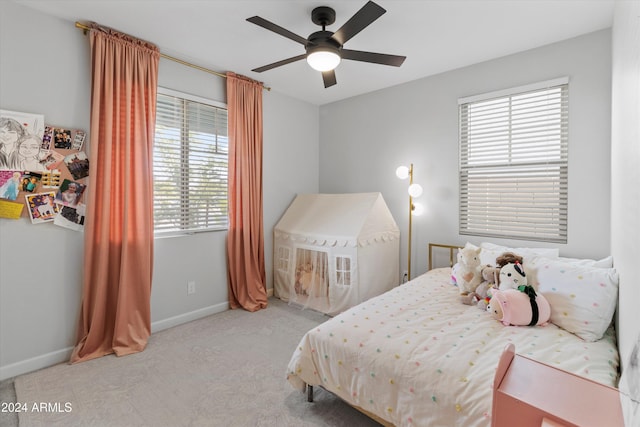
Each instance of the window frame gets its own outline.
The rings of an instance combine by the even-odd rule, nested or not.
[[[506,89],[459,99],[459,234],[467,235],[558,243],[568,243],[568,174],[569,80],[566,76],[557,79]],[[515,119],[516,114],[511,111],[511,102],[521,97],[532,96],[559,89],[558,101],[559,109],[556,113],[545,104],[545,111],[550,118],[546,121],[528,118],[536,108],[535,103],[522,110],[527,119]],[[495,117],[479,119],[480,125],[497,124],[502,134],[485,139],[475,134],[471,127],[478,126],[478,122],[472,124],[470,108],[475,105],[481,108],[500,101],[509,102],[508,120],[499,121]],[[539,137],[536,130],[525,130],[543,125],[558,134],[543,140],[526,140],[512,131],[524,123],[526,138]],[[505,194],[516,194],[523,198],[512,204],[520,206],[503,207],[491,191],[491,187],[503,189]],[[520,160],[515,160],[512,152],[519,148],[521,155]],[[538,147],[545,145],[552,141],[551,148],[545,152]],[[483,162],[477,159],[481,156],[473,152],[483,151]],[[506,217],[498,214],[499,210],[507,213]],[[525,121],[532,120],[534,127]],[[506,131],[499,126],[504,126],[510,130]],[[529,189],[520,190],[529,184]],[[551,199],[543,199],[550,194]],[[492,130],[489,134],[499,133]],[[524,200],[526,193],[528,200]]]
[[[158,86],[157,90],[158,94],[177,98],[189,102],[197,103],[227,111],[227,104],[222,102],[196,95],[164,87]],[[178,230],[158,230],[154,222],[154,237],[158,238],[182,236],[192,235],[197,233],[227,231],[229,226],[228,211],[228,205],[227,203],[225,224],[204,228],[181,228]],[[154,127],[154,148],[153,169],[154,203],[154,210],[155,208],[156,180],[156,174],[155,169],[156,165],[155,158],[155,140],[157,133],[158,119]],[[183,147],[180,148],[181,156],[184,155],[185,151]],[[227,173],[226,188],[228,191],[228,173]],[[228,158],[229,154],[227,149],[227,172],[228,172]],[[180,163],[184,164],[184,159],[181,157]],[[226,193],[226,202],[228,203],[228,192]],[[180,131],[184,132],[184,127],[180,127]],[[228,139],[228,126],[226,132]]]

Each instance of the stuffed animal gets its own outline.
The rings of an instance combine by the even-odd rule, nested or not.
[[[494,284],[496,288],[499,288],[500,280],[500,272],[501,268],[510,263],[515,263],[523,264],[523,258],[520,256],[512,252],[504,252],[496,258],[496,262],[495,266],[487,265],[482,271],[482,275],[484,280],[488,281]]]
[[[509,263],[518,263],[523,264],[523,257],[512,252],[505,252],[496,258],[496,266],[500,268]]]
[[[483,281],[478,286],[475,291],[470,293],[466,295],[461,295],[460,297],[462,304],[472,305],[476,304],[478,308],[482,310],[486,310],[488,304],[492,296],[492,294],[495,289],[493,284],[488,281]]]
[[[514,263],[509,263],[505,265],[500,269],[498,289],[502,291],[509,289],[516,289],[520,286],[527,286],[527,280],[523,266],[518,262]]]
[[[507,264],[512,263],[522,265],[522,257],[512,252],[505,252],[496,258],[496,262],[497,266],[485,265],[480,267],[482,281],[475,291],[465,295],[461,295],[461,302],[468,305],[477,304],[478,308],[485,310],[491,298],[493,291],[499,288],[500,278],[500,270]],[[504,286],[514,287],[514,283]],[[522,284],[522,279],[517,280]]]
[[[538,325],[544,325],[549,322],[550,314],[550,306],[546,298],[541,294],[536,294],[535,290],[530,286],[522,286],[523,290],[512,289],[495,291],[486,309],[498,320],[507,326],[512,325],[518,326],[525,325],[529,326]]]
[[[481,267],[481,275],[483,280],[493,286],[497,286],[499,282],[500,266],[495,267],[490,265],[486,265]]]
[[[467,295],[475,290],[481,282],[480,259],[480,248],[468,247],[458,249],[457,260],[457,264],[453,270],[453,278],[459,289],[461,295]]]
[[[294,289],[297,294],[318,297],[323,296],[323,290],[327,287],[321,275],[313,268],[312,264],[308,263],[296,269],[296,281],[294,285]]]

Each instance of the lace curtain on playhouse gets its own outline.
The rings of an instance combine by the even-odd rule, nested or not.
[[[329,279],[328,256],[327,252],[313,250],[301,248],[296,248],[295,280],[291,282],[290,297],[290,301],[306,308],[312,308],[316,309],[329,306]]]

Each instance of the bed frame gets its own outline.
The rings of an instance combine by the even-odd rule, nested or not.
[[[435,253],[440,251],[444,252],[448,251],[449,261],[449,267],[453,266],[456,260],[457,250],[463,246],[452,245],[433,243],[428,243],[428,270],[432,270],[434,266],[434,257]],[[385,427],[394,427],[394,425],[367,411],[357,406],[345,402],[347,404]],[[307,402],[313,402],[313,386],[306,384]],[[324,391],[330,392],[323,388]]]
[[[462,246],[441,244],[433,243],[428,243],[428,270],[432,270],[434,264],[433,260],[434,250],[447,250],[449,253],[449,267],[453,267],[457,258],[457,249],[462,248]]]

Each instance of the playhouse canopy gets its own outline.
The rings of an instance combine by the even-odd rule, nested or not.
[[[349,246],[353,247],[370,245],[376,242],[399,239],[400,232],[381,194],[377,193],[351,193],[347,194],[302,194],[297,196],[276,226],[274,232],[276,238],[285,239],[321,246]]]

